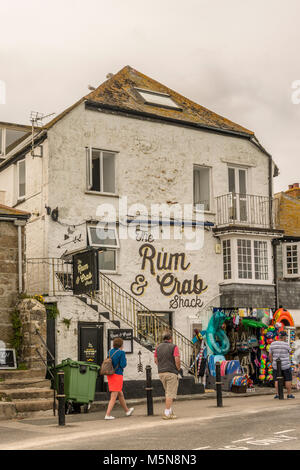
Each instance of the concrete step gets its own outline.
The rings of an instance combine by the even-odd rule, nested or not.
[[[20,379],[33,378],[45,378],[46,372],[45,368],[44,369],[40,369],[18,370],[0,370],[0,383],[2,382],[1,379],[6,380]]]
[[[27,399],[21,400],[14,400],[13,403],[16,409],[17,413],[31,412],[42,411],[51,410],[53,407],[53,399],[35,399],[31,400]]]
[[[0,420],[19,419],[45,415],[46,416],[51,416],[53,413],[53,400],[47,399],[37,399],[33,400],[15,400],[11,402],[0,402]]]
[[[33,378],[27,377],[29,378],[21,379],[12,379],[1,381],[0,382],[0,394],[2,390],[3,391],[10,389],[22,389],[30,387],[47,388],[49,389],[51,385],[51,381],[46,379],[40,378]]]
[[[53,397],[53,390],[44,388],[40,388],[32,387],[34,388],[14,389],[0,390],[0,397],[5,400],[8,399],[11,401],[29,399],[41,399],[48,398],[46,399]]]

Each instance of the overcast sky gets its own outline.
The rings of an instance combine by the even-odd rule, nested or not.
[[[292,104],[292,83],[300,79],[300,0],[150,0],[56,0],[1,0],[0,53],[0,79],[6,83],[6,104],[0,104],[0,121],[16,122],[29,124],[30,110],[57,114],[87,93],[89,84],[97,86],[105,80],[107,74],[116,72],[126,65],[130,65],[202,105],[254,131],[261,142],[272,155],[280,170],[280,176],[275,179],[275,191],[285,190],[289,184],[300,182],[300,104]]]

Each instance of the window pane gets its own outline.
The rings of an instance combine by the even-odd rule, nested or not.
[[[8,153],[12,144],[17,142],[20,139],[27,133],[23,131],[14,130],[10,129],[6,129],[6,153]]]
[[[115,155],[110,153],[103,152],[103,191],[106,192],[111,193],[115,193]]]
[[[25,161],[21,161],[23,162],[18,163],[18,174],[19,192],[18,197],[24,197],[25,195]]]
[[[98,256],[99,262],[99,270],[112,271],[116,271],[116,251],[113,249],[104,249],[104,251],[99,252]]]
[[[167,95],[161,94],[139,90],[137,90],[144,100],[148,103],[176,108],[181,108]]]
[[[92,149],[92,185],[91,190],[98,191],[100,191],[100,155],[101,155],[100,151]]]
[[[247,171],[239,169],[239,193],[242,194],[246,194],[246,172]]]
[[[254,241],[254,246],[255,268],[255,278],[259,280],[268,280],[268,261],[267,242],[263,241]]]
[[[287,274],[294,275],[292,274],[297,274],[299,273],[298,266],[298,246],[296,245],[287,245],[286,248],[286,254],[287,270]]]
[[[194,205],[199,204],[204,204],[204,210],[210,210],[210,169],[203,167],[194,168]]]
[[[223,241],[223,260],[224,276],[224,280],[231,279],[231,244],[230,240],[227,240]]]
[[[238,270],[239,278],[244,279],[252,279],[252,265],[251,261],[252,257],[251,250],[251,241],[249,240],[239,239],[237,240],[238,248]]]
[[[229,192],[236,192],[235,181],[235,170],[233,168],[229,168],[228,170],[229,186]]]
[[[116,234],[115,229],[111,229],[103,227],[90,227],[89,231],[90,233],[90,245],[102,246],[109,245],[113,245],[117,246]]]

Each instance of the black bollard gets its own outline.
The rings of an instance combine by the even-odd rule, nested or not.
[[[58,402],[58,422],[59,426],[64,426],[65,424],[65,404],[64,383],[64,371],[59,371],[57,372],[58,378],[58,392],[56,398],[57,396]]]
[[[152,389],[153,391],[152,384],[152,370],[150,365],[147,365],[146,368],[146,383],[147,403],[147,414],[148,416],[152,416],[153,414],[153,404]]]
[[[217,407],[221,407],[223,406],[222,401],[222,388],[221,375],[220,362],[217,362],[216,365],[216,385],[217,403]]]
[[[282,374],[281,359],[277,359],[276,361],[277,365],[277,375],[278,387],[278,391],[279,399],[283,400],[284,398],[284,392],[283,388],[284,386],[284,382]]]

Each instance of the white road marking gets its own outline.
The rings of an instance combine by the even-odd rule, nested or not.
[[[207,447],[203,447],[192,449],[193,450],[202,450],[210,448],[210,446],[205,446]]]
[[[275,434],[279,434],[284,433],[295,431],[296,431],[296,429],[292,429],[283,431],[277,432],[273,433]]]

